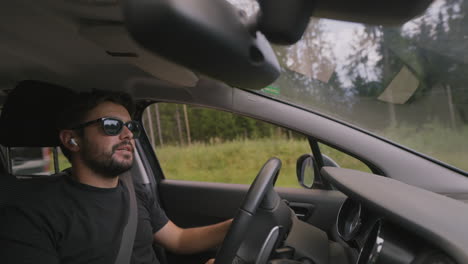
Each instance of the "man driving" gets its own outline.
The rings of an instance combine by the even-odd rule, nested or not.
[[[129,170],[134,163],[135,139],[140,133],[140,125],[131,119],[134,107],[130,96],[122,93],[95,91],[87,93],[81,93],[71,100],[59,119],[61,149],[72,165],[69,175],[55,178],[39,186],[25,197],[3,209],[0,221],[0,254],[9,263],[114,263],[119,250],[123,229],[128,219],[129,193],[127,188],[119,179],[119,175]],[[137,200],[138,221],[131,263],[159,263],[154,252],[152,245],[156,243],[173,252],[184,254],[197,253],[214,247],[221,244],[232,220],[209,226],[183,229],[171,222],[153,197],[136,184],[135,189]]]

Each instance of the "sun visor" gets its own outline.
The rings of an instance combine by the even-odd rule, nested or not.
[[[20,82],[8,95],[2,110],[0,117],[0,144],[7,147],[51,147],[59,145],[58,129],[56,127],[56,123],[57,115],[64,109],[66,100],[64,99],[75,95],[71,90],[58,86],[43,82],[29,80]]]

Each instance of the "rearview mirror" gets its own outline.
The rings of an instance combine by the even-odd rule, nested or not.
[[[304,187],[310,189],[319,184],[322,184],[320,175],[319,174],[320,172],[314,157],[310,154],[304,154],[298,158],[296,166],[296,171],[299,184]],[[322,158],[325,166],[336,167],[340,167],[334,160],[327,156],[322,154]]]
[[[131,36],[141,45],[148,50],[171,61],[207,76],[220,80],[232,86],[240,88],[261,89],[275,81],[280,73],[280,67],[275,55],[269,43],[262,34],[249,26],[249,21],[245,14],[224,0],[199,0],[195,1],[177,0],[125,0],[124,5],[124,13],[126,26]]]

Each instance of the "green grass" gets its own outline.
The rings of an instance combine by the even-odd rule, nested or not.
[[[199,143],[184,147],[176,146],[166,146],[157,148],[156,151],[162,167],[165,173],[166,178],[183,180],[247,184],[251,183],[264,163],[271,157],[277,157],[281,159],[282,163],[282,168],[278,179],[277,186],[290,187],[300,187],[297,182],[296,171],[296,161],[302,154],[310,153],[310,148],[308,142],[304,140],[270,139],[262,139],[258,140],[242,140],[227,142],[216,144],[205,144]],[[323,153],[331,157],[341,166],[360,170],[369,171],[365,165],[359,161],[342,153],[325,146],[323,149]]]
[[[299,187],[296,175],[296,161],[299,156],[305,153],[310,153],[310,148],[307,140],[267,139],[261,140],[243,140],[213,144],[194,144],[188,147],[172,146],[166,146],[157,149],[157,154],[167,178],[184,180],[218,182],[250,184],[263,164],[271,157],[275,156],[282,160],[282,169],[276,186]],[[385,137],[417,151],[468,172],[468,126],[462,126],[455,129],[454,129],[435,122],[421,127],[408,126],[401,126],[391,129],[387,129],[378,133]],[[329,147],[320,145],[322,153],[330,157],[338,163],[341,167],[370,172],[366,165],[356,159]]]
[[[71,165],[65,156],[59,151],[58,158],[59,171],[61,171],[70,167],[71,167]],[[51,157],[49,162],[51,170],[50,173],[55,173],[54,169],[54,159],[52,158]]]
[[[460,126],[455,129],[445,126],[438,122],[433,122],[420,127],[416,127],[407,125],[401,125],[395,128],[382,131],[382,135],[401,144],[424,154],[461,169],[468,172],[468,125]]]
[[[71,167],[71,165],[67,158],[62,154],[60,154],[58,155],[59,159],[59,167],[60,171],[61,171],[70,167]]]

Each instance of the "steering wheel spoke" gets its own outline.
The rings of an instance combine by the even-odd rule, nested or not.
[[[276,158],[271,158],[264,164],[248,191],[241,206],[237,212],[232,224],[216,257],[215,264],[248,263],[258,262],[257,259],[261,260],[265,259],[265,254],[270,254],[274,247],[265,245],[277,244],[276,240],[280,239],[285,232],[285,227],[289,228],[291,224],[291,213],[289,209],[273,188],[279,173],[281,166],[281,161]],[[275,236],[270,235],[273,229],[281,231]],[[262,252],[267,249],[271,252]]]

